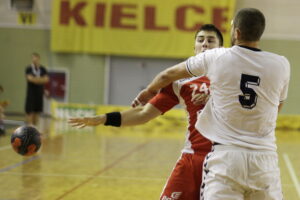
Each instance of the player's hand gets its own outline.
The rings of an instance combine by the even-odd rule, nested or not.
[[[132,102],[131,106],[134,107],[141,105],[145,105],[148,101],[156,95],[157,94],[149,91],[150,90],[145,89],[141,91],[138,95]]]
[[[39,83],[37,81],[37,78],[32,75],[27,75],[27,79],[28,81],[33,83],[35,84]]]
[[[208,94],[203,93],[199,93],[194,95],[193,96],[191,100],[192,101],[194,105],[205,105],[209,99],[210,95]]]
[[[106,119],[104,116],[100,116],[96,117],[90,117],[76,118],[72,118],[68,120],[68,122],[72,127],[83,128],[87,126],[96,126],[102,124],[104,124]]]

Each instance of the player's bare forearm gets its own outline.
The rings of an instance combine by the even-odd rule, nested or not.
[[[35,77],[36,79],[36,83],[39,84],[44,84],[48,82],[49,81],[49,77],[47,76],[44,76],[40,77]]]
[[[161,114],[161,112],[156,108],[150,104],[147,104],[146,106],[133,108],[123,111],[120,113],[121,117],[121,126],[132,126],[144,124],[149,121],[155,118]],[[106,113],[102,115],[92,117],[74,118],[69,119],[68,123],[72,126],[75,127],[82,128],[88,126],[94,126],[103,125],[106,123],[107,119]]]
[[[164,87],[177,80],[184,78],[191,77],[191,76],[186,69],[186,65],[184,61],[167,69],[159,73],[152,81],[147,87],[146,89],[142,90],[134,100],[133,99],[132,106],[134,107],[138,105],[145,105],[151,98],[155,96],[160,89]]]
[[[191,76],[187,71],[185,62],[182,62],[167,69],[158,74],[153,80],[147,87],[146,89],[150,92],[155,94],[162,88],[177,80],[184,78],[190,77]]]
[[[137,107],[121,112],[121,116],[122,120],[121,126],[132,126],[144,124],[160,115],[161,115],[161,111],[160,111],[151,104],[147,104],[144,106]]]
[[[48,82],[49,81],[49,77],[47,76],[37,77],[31,76],[33,75],[28,75],[27,77],[28,81],[36,84],[44,84]]]

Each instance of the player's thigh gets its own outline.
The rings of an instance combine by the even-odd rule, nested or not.
[[[226,181],[226,184],[224,184],[224,178],[220,179],[215,177],[207,177],[206,179],[206,183],[209,187],[202,188],[205,190],[201,190],[200,200],[244,200],[244,192],[240,187],[230,180]]]
[[[245,184],[244,179],[246,171],[246,163],[245,158],[240,152],[230,151],[222,151],[214,150],[208,154],[204,162],[203,169],[203,176],[200,197],[201,200],[235,200],[244,199],[244,190],[243,185]]]
[[[201,183],[201,173],[197,173],[200,174],[195,176],[195,171],[193,170],[199,170],[197,171],[201,170],[201,165],[200,165],[194,166],[193,161],[193,154],[183,154],[176,164],[163,190],[162,194],[160,198],[162,200],[168,200],[172,199],[181,200],[199,200],[200,187]],[[200,169],[199,168],[199,167],[196,166],[200,166]]]
[[[256,153],[252,156],[250,160],[249,171],[249,178],[248,185],[252,188],[253,192],[250,193],[249,200],[282,200],[283,198],[281,185],[280,170],[278,164],[278,158],[277,153],[273,152],[270,153],[266,152],[262,152],[260,153]]]
[[[283,200],[283,196],[281,190],[271,190],[265,191],[267,190],[263,190],[261,191],[256,191],[252,193],[248,196],[247,200]]]

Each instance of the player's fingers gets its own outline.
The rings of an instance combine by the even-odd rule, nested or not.
[[[72,126],[77,126],[83,123],[81,122],[75,121],[77,122],[70,122],[68,123]]]
[[[77,127],[81,124],[76,123],[72,123],[71,126],[73,127]]]
[[[198,101],[192,103],[195,105],[202,105],[202,102],[196,102]]]
[[[84,122],[78,121],[76,122],[71,123],[72,126],[82,126],[80,125],[84,124]]]
[[[67,121],[70,123],[75,123],[79,121],[81,119],[77,118],[71,118]]]
[[[137,105],[135,101],[133,101],[131,105],[133,108],[137,106]]]
[[[135,107],[141,104],[141,103],[138,98],[135,98],[132,103],[132,107]]]
[[[202,96],[196,99],[195,100],[195,101],[202,102],[206,99],[204,98],[206,97]]]
[[[68,120],[68,122],[71,126],[72,125],[74,124],[78,122],[72,120]]]
[[[83,124],[77,128],[81,129],[83,128],[86,127],[86,124]]]
[[[72,125],[73,124],[77,122],[73,121],[68,121],[68,123]]]
[[[135,101],[139,104],[141,104],[140,100],[137,98],[135,98]]]

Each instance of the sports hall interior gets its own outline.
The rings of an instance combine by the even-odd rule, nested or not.
[[[6,132],[0,139],[0,200],[81,200],[85,199],[132,200],[142,199],[151,200],[158,199],[166,181],[180,154],[184,143],[186,127],[186,114],[180,106],[166,114],[144,125],[121,128],[99,126],[80,129],[71,127],[66,121],[71,117],[88,116],[127,109],[138,92],[145,88],[157,73],[166,68],[184,60],[193,55],[194,32],[184,33],[184,40],[180,40],[180,25],[175,25],[163,17],[169,14],[175,18],[178,13],[172,4],[174,0],[159,1],[150,0],[151,8],[156,18],[162,20],[155,22],[162,32],[149,33],[139,18],[148,4],[140,0],[23,0],[0,0],[0,84],[4,90],[0,95],[0,101],[9,101],[4,111]],[[288,58],[291,65],[291,76],[288,96],[278,117],[276,133],[283,191],[286,200],[300,200],[300,108],[298,104],[300,100],[300,58],[299,54],[300,38],[299,14],[300,0],[225,0],[176,0],[176,5],[193,5],[201,9],[200,23],[220,23],[225,32],[225,48],[230,46],[229,35],[230,16],[240,8],[251,7],[260,9],[266,16],[266,29],[260,44],[260,49],[283,55]],[[53,83],[57,80],[62,88],[54,90],[52,96],[44,98],[44,111],[37,126],[42,134],[42,147],[36,155],[28,157],[21,156],[12,150],[9,137],[17,127],[25,124],[24,106],[26,89],[25,68],[31,61],[32,52],[38,52],[41,57],[41,62],[53,76]],[[132,5],[125,9],[129,17],[121,23],[137,28],[121,29],[113,28],[109,20],[113,17],[113,8],[117,5]],[[78,19],[69,13],[70,20],[64,24],[63,18],[57,19],[62,15],[64,6],[81,9]],[[83,40],[80,36],[103,29],[105,38],[90,37]],[[96,7],[105,10],[102,21],[96,20],[94,14],[89,11]],[[159,37],[170,39],[170,43],[159,50]],[[108,47],[99,50],[92,44],[94,40],[103,42]],[[195,23],[195,16],[192,10],[186,17]],[[144,37],[148,38],[155,37],[152,43],[143,41]],[[77,24],[85,24],[82,20],[86,20],[86,27]],[[50,83],[49,88],[58,86]],[[76,29],[76,34],[71,33]]]

